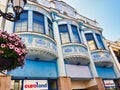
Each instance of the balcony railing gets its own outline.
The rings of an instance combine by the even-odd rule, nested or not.
[[[94,61],[96,66],[107,67],[111,67],[113,65],[112,58],[109,52],[110,51],[104,50],[95,50],[91,52],[92,56],[92,58]]]
[[[26,44],[28,52],[27,57],[27,59],[38,60],[48,60],[46,61],[56,59],[58,55],[57,54],[56,42],[51,38],[48,36],[42,34],[30,32],[22,32],[20,33],[16,33],[19,34],[22,38],[23,42]]]
[[[71,43],[69,44],[65,44],[62,46],[64,61],[65,59],[65,63],[72,64],[88,64],[90,62],[88,52],[86,46],[82,44]]]

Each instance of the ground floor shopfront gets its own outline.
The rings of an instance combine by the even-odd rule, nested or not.
[[[119,80],[103,80],[100,78],[96,78],[89,80],[79,80],[71,79],[68,77],[61,77],[57,79],[52,79],[36,80],[11,80],[11,90],[120,90],[119,84]]]
[[[96,78],[89,80],[84,80],[72,79],[68,77],[60,77],[57,79],[20,79],[22,80],[18,79],[13,79],[13,77],[9,76],[5,75],[7,76],[0,76],[0,90],[120,90],[119,84],[120,82],[120,78],[119,80],[115,79],[117,80],[103,80],[100,78]]]

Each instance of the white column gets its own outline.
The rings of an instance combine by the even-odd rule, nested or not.
[[[81,35],[83,39],[85,45],[87,46],[88,50],[88,54],[90,58],[90,67],[94,77],[98,77],[98,76],[95,65],[90,52],[87,41],[86,40],[85,35],[82,29],[81,31]]]
[[[28,13],[28,31],[33,31],[33,11],[29,10]]]
[[[46,17],[44,14],[44,20],[45,30],[45,34],[49,36],[48,25],[47,15]]]
[[[62,50],[60,38],[58,27],[57,21],[55,21],[54,20],[53,25],[54,36],[57,43],[58,59],[57,62],[58,68],[58,72],[59,76],[66,76],[65,71],[64,58],[63,60]]]
[[[120,78],[120,65],[117,59],[117,58],[114,53],[111,47],[110,46],[108,47],[112,55],[113,59],[114,69],[116,72],[118,78]]]

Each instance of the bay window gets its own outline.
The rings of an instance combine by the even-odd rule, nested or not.
[[[61,40],[62,45],[63,44],[68,43],[70,43],[70,37],[69,36],[67,24],[63,24],[65,25],[59,25],[59,29]]]
[[[103,42],[99,34],[96,34],[96,38],[97,38],[99,45],[100,50],[101,49],[105,49]]]
[[[92,33],[87,33],[89,34],[85,34],[86,39],[88,43],[89,48],[90,50],[94,50],[97,49],[97,46]]]
[[[44,23],[44,15],[40,13],[36,12],[33,12],[33,31],[36,32],[40,33],[45,34]]]
[[[73,33],[73,37],[72,42],[75,42],[80,43],[81,42],[80,39],[78,32],[77,26],[73,25],[71,25],[72,33]]]
[[[20,15],[20,20],[16,21],[14,24],[14,32],[16,32],[27,31],[28,21],[28,13],[29,12],[25,11]]]
[[[53,25],[51,21],[50,20],[49,18],[48,20],[48,28],[49,36],[52,38],[54,38],[53,33]]]

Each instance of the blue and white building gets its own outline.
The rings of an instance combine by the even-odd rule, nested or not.
[[[120,71],[117,67],[115,62],[113,56],[110,51],[109,48],[105,42],[102,33],[103,29],[99,27],[98,21],[93,20],[81,15],[73,8],[64,2],[55,0],[28,0],[24,12],[20,15],[20,20],[15,22],[11,22],[6,20],[4,23],[4,29],[11,33],[15,33],[21,36],[23,41],[27,45],[28,53],[26,58],[26,62],[23,68],[18,68],[14,70],[7,72],[7,74],[12,76],[11,85],[11,90],[119,90],[120,76]],[[10,4],[8,1],[8,12],[12,9]]]

